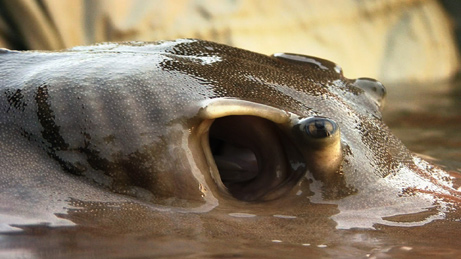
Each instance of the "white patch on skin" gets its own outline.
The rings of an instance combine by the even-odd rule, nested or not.
[[[320,68],[324,70],[329,70],[328,68],[324,66],[318,61],[314,59],[310,58],[304,58],[303,61],[306,62],[312,63],[317,65]]]
[[[171,48],[179,44],[197,42],[197,40],[189,39],[178,39],[173,41],[160,41],[156,44],[141,42],[134,41],[125,43],[103,43],[90,46],[79,46],[69,49],[69,51],[97,52],[134,52],[138,53],[145,52],[146,54],[159,53],[164,53],[162,47],[166,48]],[[155,50],[148,48],[144,49],[144,47],[149,46],[155,47]],[[137,48],[135,52],[132,47],[139,47],[139,49]]]
[[[232,217],[245,218],[249,218],[254,217],[257,215],[246,213],[229,213],[228,215]]]
[[[342,73],[342,69],[341,66],[340,66],[336,64],[334,68],[335,72],[338,72],[336,73],[341,74]]]
[[[280,166],[277,166],[276,171],[276,178],[281,178],[283,174],[282,169],[281,171]]]
[[[210,65],[214,63],[216,63],[222,61],[222,59],[218,56],[206,57],[188,56],[184,56],[189,58],[191,58],[190,59],[198,62],[202,65]]]
[[[283,215],[275,214],[277,215],[273,215],[273,217],[279,218],[290,219],[294,219],[298,217],[294,216],[288,215]]]
[[[296,171],[297,170],[301,167],[305,167],[305,163],[303,163],[296,161],[296,162],[294,161],[290,161],[290,165],[292,169]]]
[[[299,55],[293,55],[282,53],[274,53],[274,56],[279,57],[284,57],[284,59],[289,59],[307,63],[315,64],[316,65],[323,70],[329,70],[329,68],[324,66],[321,62],[317,61],[316,59],[305,56]]]

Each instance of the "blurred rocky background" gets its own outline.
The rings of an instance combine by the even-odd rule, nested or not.
[[[0,47],[13,49],[50,50],[107,41],[148,41],[165,40],[185,37],[206,39],[262,53],[289,52],[318,56],[335,62],[342,66],[347,77],[373,77],[386,83],[407,82],[435,82],[452,78],[459,71],[459,59],[455,33],[458,29],[459,19],[457,12],[460,8],[461,1],[455,0],[440,1],[435,0],[225,0],[87,0],[0,0]]]

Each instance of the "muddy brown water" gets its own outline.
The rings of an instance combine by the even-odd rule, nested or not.
[[[406,258],[436,257],[445,258],[461,258],[461,211],[454,209],[442,220],[435,220],[422,226],[412,227],[398,227],[375,224],[373,229],[359,229],[341,230],[335,228],[336,224],[330,217],[338,213],[337,205],[315,204],[301,197],[287,201],[283,199],[262,203],[246,203],[234,201],[222,204],[210,212],[201,214],[170,211],[159,212],[137,204],[115,204],[69,200],[70,205],[81,209],[70,209],[67,215],[57,215],[73,221],[77,226],[63,227],[51,227],[46,224],[31,226],[18,226],[22,231],[0,234],[0,258],[197,258]],[[383,118],[398,137],[413,151],[442,166],[454,176],[461,178],[461,79],[451,83],[416,85],[388,85],[388,96]],[[391,218],[397,222],[416,221],[437,212],[429,210],[425,212]],[[461,185],[461,180],[455,180],[455,185]]]

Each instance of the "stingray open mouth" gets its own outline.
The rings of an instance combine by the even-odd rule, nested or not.
[[[276,123],[267,119],[256,116],[246,115],[232,115],[215,119],[210,126],[207,143],[210,147],[204,147],[209,153],[206,158],[213,169],[212,175],[220,188],[229,193],[235,198],[247,201],[270,200],[278,197],[295,185],[305,171],[305,165],[303,157]]]
[[[248,201],[263,201],[278,198],[292,188],[306,172],[310,172],[315,179],[323,182],[325,186],[336,186],[339,181],[344,181],[340,170],[343,159],[340,132],[339,128],[336,122],[326,117],[316,116],[301,118],[296,115],[271,106],[247,101],[229,98],[219,98],[206,101],[198,116],[203,120],[198,130],[201,135],[201,144],[211,176],[220,190],[238,199]]]

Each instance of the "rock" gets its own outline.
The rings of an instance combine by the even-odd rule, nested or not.
[[[449,19],[437,0],[389,0],[385,1],[327,0],[224,1],[198,0],[167,1],[163,0],[154,1],[104,0],[96,1],[74,0],[18,0],[0,2],[0,28],[7,28],[15,34],[0,34],[0,47],[31,49],[59,49],[96,42],[141,40],[146,41],[191,37],[211,40],[267,54],[278,52],[293,52],[322,57],[334,61],[343,67],[346,76],[352,78],[363,76],[376,78],[384,82],[418,81],[423,82],[447,79],[457,73],[459,65],[458,53]]]

